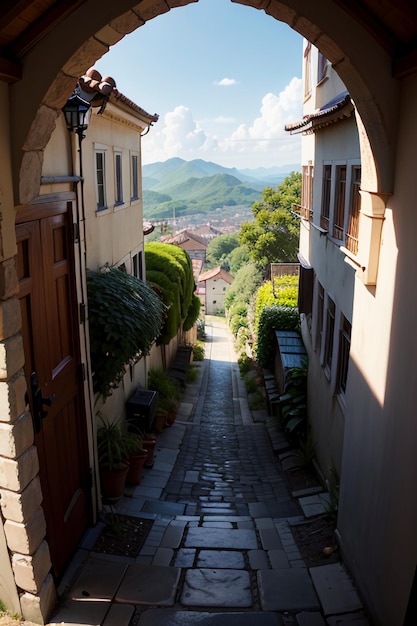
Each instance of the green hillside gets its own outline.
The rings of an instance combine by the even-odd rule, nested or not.
[[[211,176],[197,177],[190,177],[180,183],[176,176],[176,184],[159,189],[143,190],[144,217],[155,219],[165,217],[171,217],[175,212],[176,216],[198,213],[205,213],[222,206],[251,206],[253,202],[261,200],[261,191],[241,182],[238,178],[229,174],[216,174]],[[155,176],[155,174],[147,172],[148,176]]]

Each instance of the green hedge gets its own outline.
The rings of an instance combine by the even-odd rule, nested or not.
[[[262,308],[258,323],[256,347],[256,358],[258,363],[264,368],[269,369],[273,368],[276,345],[275,335],[274,334],[275,330],[299,330],[300,324],[298,309],[293,307],[285,307],[273,305]]]
[[[185,330],[189,330],[197,320],[199,312],[199,299],[194,295],[195,286],[191,260],[188,254],[180,247],[159,242],[153,242],[145,245],[145,257],[147,281],[150,285],[154,286],[156,291],[161,294],[164,302],[168,308],[168,312],[165,324],[158,341],[167,345],[181,327]]]
[[[254,325],[256,334],[261,311],[265,307],[275,305],[287,307],[297,307],[298,301],[298,276],[284,275],[286,276],[276,277],[272,285],[272,281],[267,281],[259,287],[256,293],[255,306],[255,318]]]

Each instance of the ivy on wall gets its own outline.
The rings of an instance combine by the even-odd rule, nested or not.
[[[159,296],[144,282],[119,269],[106,267],[103,271],[87,271],[87,278],[90,344],[94,391],[106,398],[120,382],[125,372],[125,366],[137,362],[141,356],[148,354],[152,344],[159,335],[165,321],[166,307]]]

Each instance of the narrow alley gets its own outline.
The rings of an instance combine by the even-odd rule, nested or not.
[[[239,373],[230,333],[223,319],[209,318],[206,328],[206,359],[201,363],[198,381],[187,385],[176,421],[158,436],[153,469],[146,469],[139,487],[127,489],[124,498],[117,506],[117,514],[149,521],[149,531],[137,555],[112,555],[93,551],[104,524],[100,523],[87,534],[60,586],[61,602],[50,624],[117,626],[301,626],[368,625],[359,596],[342,563],[334,563],[313,568],[307,567],[298,549],[290,525],[304,521],[309,505],[319,502],[318,495],[295,499],[290,490],[271,440],[266,418],[255,421],[249,408],[245,389]]]

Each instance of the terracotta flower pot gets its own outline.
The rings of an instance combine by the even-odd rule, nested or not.
[[[172,425],[173,424],[175,420],[177,415],[176,410],[171,410],[170,412],[169,410],[167,417],[166,422],[168,425]]]
[[[147,458],[147,450],[145,449],[140,452],[131,456],[129,460],[130,461],[129,468],[126,478],[126,485],[130,486],[134,486],[140,484],[142,477],[142,470],[145,462]]]
[[[166,413],[162,413],[157,413],[155,416],[153,424],[153,430],[158,434],[162,433],[166,423],[167,417]]]
[[[110,470],[104,467],[100,469],[100,481],[102,497],[105,501],[112,502],[116,502],[122,497],[127,475],[129,470],[129,465],[127,462],[122,464],[120,468]]]
[[[145,462],[144,467],[150,468],[153,467],[154,463],[154,453],[156,442],[156,438],[154,437],[150,437],[143,439],[142,443],[143,447],[143,448],[147,450],[147,456]]]

